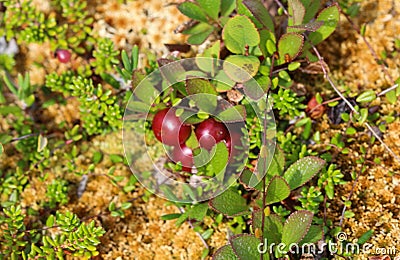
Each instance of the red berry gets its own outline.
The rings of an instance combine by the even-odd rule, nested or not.
[[[70,51],[63,49],[57,49],[56,51],[56,55],[59,61],[63,63],[68,63],[70,61],[71,55]]]
[[[157,112],[153,119],[152,125],[152,129],[154,134],[156,138],[164,144],[168,145],[177,146],[180,144],[185,142],[190,135],[191,131],[190,125],[182,124],[180,118],[175,115],[175,110],[173,109],[167,108]]]
[[[224,124],[216,121],[212,118],[210,118],[200,123],[196,128],[195,133],[198,140],[199,140],[200,146],[208,150],[212,149],[213,146],[217,143],[225,139],[229,136],[229,133],[227,129]]]
[[[190,173],[193,165],[193,154],[191,149],[184,144],[182,144],[179,146],[174,147],[172,154],[172,160],[176,163],[181,162],[182,166],[182,170]]]

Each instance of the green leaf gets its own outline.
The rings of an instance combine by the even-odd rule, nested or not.
[[[260,48],[264,56],[266,57],[270,56],[274,54],[276,50],[276,40],[275,35],[268,30],[261,30],[259,31],[260,37]]]
[[[245,82],[249,80],[257,74],[260,64],[260,62],[258,58],[254,56],[234,55],[229,55],[225,60],[223,64],[223,70],[233,81],[241,83]]]
[[[303,23],[308,23],[314,18],[316,13],[318,12],[320,5],[320,0],[301,0],[306,10],[305,17],[304,15]]]
[[[269,183],[266,192],[266,201],[267,205],[273,204],[273,203],[282,201],[283,200],[287,198],[290,194],[290,190],[289,186],[286,181],[282,177],[278,176],[274,176]]]
[[[266,176],[267,176],[267,180],[269,180],[273,177],[278,175],[279,177],[283,173],[285,165],[285,155],[282,149],[278,146],[275,147],[274,155],[268,168]]]
[[[201,237],[205,240],[209,239],[214,232],[214,229],[210,228],[208,229],[204,232],[201,234]]]
[[[249,208],[247,204],[245,199],[235,191],[228,189],[221,194],[216,197],[212,198],[209,202],[210,207],[212,208],[216,211],[221,213],[227,216],[237,216],[244,215],[249,213]]]
[[[235,254],[231,246],[229,244],[219,248],[214,254],[212,258],[214,260],[239,260]]]
[[[289,13],[288,26],[299,25],[303,23],[303,21],[305,14],[306,10],[304,6],[300,0],[289,0],[288,3],[289,8],[288,11]]]
[[[46,222],[46,226],[48,227],[52,227],[54,223],[55,219],[54,215],[50,215],[47,219]]]
[[[203,22],[208,23],[208,20],[205,13],[201,7],[194,3],[192,2],[186,1],[178,5],[178,10],[183,14],[192,19]]]
[[[191,28],[182,32],[182,34],[187,34],[191,35],[187,40],[188,43],[192,45],[199,45],[203,43],[207,38],[214,30],[213,26],[207,23],[201,23],[197,24]]]
[[[323,237],[323,228],[320,226],[315,225],[311,225],[307,233],[302,240],[301,239],[300,245],[311,243],[315,243],[322,239]]]
[[[171,220],[179,218],[182,214],[180,213],[171,213],[173,214],[169,214],[163,215],[161,216],[161,220],[168,221],[166,220]]]
[[[218,19],[218,15],[220,10],[221,0],[197,0],[197,1],[202,9],[203,9],[208,16],[214,20],[216,20]]]
[[[196,59],[196,63],[198,67],[202,70],[206,72],[211,72],[211,76],[214,76],[216,68],[218,64],[217,58],[218,59],[219,59],[220,49],[220,40],[217,40],[212,46],[208,48],[201,54],[197,55]]]
[[[281,220],[281,217],[276,214],[271,214],[268,216],[264,216],[264,224],[263,237],[267,239],[269,246],[272,242],[277,244],[282,241],[281,240],[283,227],[283,224]],[[262,223],[262,210],[258,210],[253,212],[252,217],[252,222],[253,230],[260,229],[261,229]]]
[[[266,29],[273,33],[275,32],[275,28],[273,20],[269,12],[265,7],[263,3],[259,0],[243,0],[243,2],[242,2],[254,16],[264,27]]]
[[[188,217],[191,219],[195,219],[199,221],[203,220],[205,217],[207,213],[207,211],[209,207],[207,203],[202,203],[195,205],[187,211],[188,213]]]
[[[221,173],[226,167],[228,161],[229,155],[229,153],[225,143],[223,142],[219,142],[214,146],[213,151],[215,148],[215,152],[214,155],[211,159],[210,164],[212,166],[213,170],[213,172],[217,175]]]
[[[304,37],[302,35],[295,33],[288,33],[283,35],[282,36],[278,42],[278,49],[279,57],[278,62],[279,64],[283,64],[287,62],[288,57],[290,61],[295,59],[298,56],[302,49],[304,41]]]
[[[157,97],[159,93],[157,89],[155,89],[153,85],[146,79],[146,75],[137,70],[136,69],[133,73],[132,80],[132,85],[134,89],[134,93],[137,98],[142,101],[148,105],[152,105],[153,100]]]
[[[206,79],[196,78],[188,78],[186,81],[186,90],[189,96],[189,98],[195,102],[198,108],[205,112],[209,113],[213,113],[217,106],[217,96],[218,92],[216,91],[214,86]]]
[[[390,90],[392,91],[387,92],[385,95],[386,98],[390,104],[395,104],[397,100],[396,91],[394,90]]]
[[[350,127],[346,129],[346,134],[349,135],[353,135],[357,133],[357,130],[355,129],[356,128]]]
[[[38,140],[37,152],[42,152],[44,150],[48,143],[48,139],[45,137],[41,135],[39,135]]]
[[[2,143],[0,143],[0,156],[3,154],[4,150],[4,148]]]
[[[367,231],[359,237],[357,243],[360,245],[365,244],[372,236],[374,232],[374,230],[369,230]]]
[[[97,164],[101,162],[103,158],[103,154],[99,151],[96,151],[93,155],[93,159],[92,159],[94,164]]]
[[[299,187],[308,181],[317,173],[321,170],[325,163],[325,161],[317,157],[312,156],[308,156],[300,159],[294,163],[288,168],[284,174],[284,178],[289,185],[291,190],[295,189]]]
[[[312,212],[304,210],[300,210],[293,213],[289,216],[285,223],[283,227],[282,238],[282,243],[286,245],[286,249],[288,249],[288,246],[293,243],[299,243],[305,236],[310,228],[313,216]]]
[[[244,106],[242,105],[235,105],[224,110],[217,115],[217,119],[225,123],[229,123],[240,122],[244,121],[246,118],[246,110]]]
[[[235,10],[236,6],[236,0],[221,0],[221,16],[223,16],[227,17],[228,16]]]
[[[130,208],[132,205],[132,203],[128,202],[124,202],[123,204],[122,202],[121,208],[122,210],[126,210]]]
[[[231,53],[240,54],[245,54],[246,46],[250,47],[258,45],[260,41],[260,37],[255,26],[248,17],[239,15],[229,19],[223,30],[222,36],[226,46]]]
[[[368,90],[362,93],[357,97],[356,102],[362,103],[371,102],[376,99],[376,95],[375,91],[371,90]]]
[[[258,251],[258,247],[260,243],[260,239],[259,239],[252,235],[246,234],[242,234],[235,236],[231,237],[230,242],[231,245],[235,253],[239,258],[240,259],[246,259],[253,260],[258,259],[260,258],[260,254]]]
[[[339,21],[340,12],[337,4],[328,7],[322,10],[319,14],[316,20],[317,21],[323,21],[324,23],[319,29],[314,32],[311,32],[308,37],[312,44],[316,45],[324,40],[332,34],[335,30]]]

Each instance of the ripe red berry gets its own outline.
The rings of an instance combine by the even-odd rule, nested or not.
[[[224,124],[216,121],[212,118],[210,118],[202,122],[196,127],[195,132],[197,139],[199,140],[200,146],[208,150],[212,149],[213,146],[217,143],[225,139],[229,136],[229,133],[227,129]]]
[[[190,173],[193,165],[193,154],[191,149],[184,144],[182,144],[179,146],[174,147],[172,154],[172,160],[176,163],[181,162],[182,166],[182,170]]]
[[[167,108],[157,112],[153,119],[152,124],[152,129],[154,134],[156,138],[164,144],[173,146],[177,146],[180,144],[185,142],[190,135],[191,131],[190,125],[182,124],[180,118],[175,115],[175,110],[173,109]]]
[[[71,52],[67,50],[63,49],[57,49],[56,51],[56,55],[58,59],[61,63],[68,63],[70,60],[71,56]]]

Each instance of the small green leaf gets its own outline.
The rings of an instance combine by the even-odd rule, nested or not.
[[[214,229],[210,228],[208,229],[204,232],[201,234],[201,237],[205,240],[209,239],[214,232]]]
[[[279,58],[278,60],[279,64],[283,64],[287,62],[287,59],[292,60],[293,60],[298,56],[302,49],[304,41],[304,36],[301,35],[296,33],[289,33],[282,35],[278,42],[278,48]]]
[[[346,134],[349,135],[353,135],[357,133],[357,130],[355,129],[356,128],[350,127],[346,129]]]
[[[220,49],[220,40],[217,40],[212,46],[208,48],[201,54],[197,55],[196,59],[196,63],[198,67],[202,70],[206,72],[211,72],[212,74],[210,75],[214,76],[216,68],[218,64],[217,58],[218,59],[219,59]]]
[[[182,34],[186,34],[191,35],[187,40],[188,43],[194,45],[199,45],[203,43],[207,38],[214,30],[213,26],[207,23],[201,23],[197,24],[191,28],[182,32]]]
[[[308,156],[300,159],[294,163],[288,168],[284,174],[284,178],[289,185],[291,190],[295,189],[299,187],[308,181],[317,173],[321,170],[325,163],[325,161],[317,157],[312,156]]]
[[[100,163],[103,158],[103,154],[99,151],[96,151],[93,155],[93,163],[96,164]]]
[[[212,166],[213,170],[213,172],[217,175],[221,173],[226,167],[228,161],[229,153],[225,143],[223,142],[218,142],[214,147],[215,151],[214,155],[211,159],[210,164]]]
[[[0,156],[3,154],[4,150],[4,148],[2,143],[0,143]]]
[[[229,55],[225,60],[223,67],[224,72],[234,81],[237,82],[242,83],[247,81],[257,74],[260,64],[260,62],[258,58],[254,56],[234,55]]]
[[[322,10],[319,14],[316,20],[317,21],[323,21],[324,24],[317,30],[315,32],[311,32],[308,37],[312,44],[316,45],[324,40],[332,34],[335,30],[339,21],[340,12],[337,4],[328,7]]]
[[[214,209],[214,210],[223,214],[227,216],[235,216],[244,215],[249,213],[249,208],[247,204],[245,199],[235,191],[228,189],[221,194],[216,197],[212,198],[209,202],[210,207]]]
[[[278,176],[274,176],[269,183],[267,188],[266,195],[266,204],[269,205],[274,203],[279,202],[287,198],[290,194],[290,190],[289,186],[286,181],[282,177]]]
[[[186,90],[191,100],[195,101],[198,108],[205,112],[209,113],[213,113],[217,106],[217,95],[218,93],[215,88],[208,80],[199,78],[188,78],[186,81]]]
[[[302,240],[301,239],[300,245],[311,243],[315,243],[322,239],[323,237],[323,228],[320,226],[315,225],[311,225],[307,233]]]
[[[241,234],[236,236],[231,237],[230,242],[231,245],[235,253],[239,258],[240,259],[258,259],[260,258],[260,254],[258,251],[258,247],[260,243],[260,239],[259,239],[252,235],[245,234]]]
[[[48,143],[48,139],[45,137],[41,135],[39,135],[38,140],[37,152],[42,152],[44,150]]]
[[[203,22],[208,23],[208,20],[205,13],[201,7],[194,3],[192,2],[186,1],[178,5],[178,10],[183,14],[192,19]]]
[[[225,123],[229,123],[240,122],[244,121],[246,118],[246,110],[244,106],[242,105],[237,105],[228,108],[224,110],[217,115],[217,119]]]
[[[264,216],[264,227],[263,234],[264,238],[266,238],[269,244],[274,243],[278,244],[281,240],[282,234],[283,224],[281,220],[281,217],[275,214],[271,214],[268,216]],[[262,223],[262,210],[258,210],[253,212],[252,217],[252,222],[253,230],[256,230],[257,228],[261,229]]]
[[[195,219],[199,221],[203,220],[206,215],[207,215],[207,211],[209,207],[207,203],[202,203],[195,205],[187,211],[189,219]]]
[[[246,46],[250,47],[258,45],[260,41],[260,37],[255,26],[248,17],[239,15],[229,19],[223,30],[222,36],[226,46],[231,53],[240,54],[245,54]]]
[[[161,216],[161,220],[168,221],[166,220],[171,220],[179,218],[182,214],[180,213],[171,213],[173,214],[169,214],[163,215]]]
[[[216,20],[218,19],[218,15],[220,10],[221,0],[197,0],[197,1],[202,9],[203,9],[208,16],[214,20]]]
[[[374,232],[374,230],[369,230],[367,231],[359,237],[357,243],[360,245],[365,244],[372,236]]]
[[[397,100],[396,91],[394,90],[390,90],[392,91],[387,92],[385,95],[386,98],[390,104],[395,104]]]
[[[128,202],[124,202],[123,204],[122,202],[121,208],[122,210],[126,210],[130,208],[131,208],[132,204],[133,203]]]
[[[47,219],[46,222],[46,226],[48,227],[52,227],[54,223],[55,219],[54,215],[50,215]]]
[[[293,62],[288,65],[288,70],[290,71],[294,71],[298,69],[301,65],[301,63],[299,62]]]
[[[300,0],[289,0],[288,2],[289,10],[288,8],[289,13],[288,26],[299,25],[303,23],[303,21],[305,14],[306,10],[304,6]]]
[[[286,249],[288,249],[288,246],[293,243],[299,243],[305,236],[310,228],[313,216],[312,212],[304,210],[300,210],[293,213],[289,216],[285,223],[283,227],[282,238],[282,243],[286,245]]]
[[[368,90],[362,93],[357,97],[356,102],[363,103],[370,102],[376,99],[376,95],[375,91],[371,90]]]
[[[239,260],[235,254],[231,246],[229,244],[219,248],[214,254],[212,258],[214,260]]]
[[[242,2],[247,8],[262,25],[271,32],[274,33],[275,29],[274,23],[272,18],[269,12],[265,7],[263,3],[259,0],[243,0],[243,2]]]

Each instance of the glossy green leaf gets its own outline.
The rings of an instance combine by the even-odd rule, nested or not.
[[[279,57],[278,61],[280,65],[281,64],[288,62],[285,59],[289,58],[289,60],[293,60],[298,56],[302,49],[304,41],[304,37],[302,35],[295,33],[289,33],[285,34],[279,39],[278,44],[278,49]]]
[[[207,17],[205,13],[201,7],[193,2],[186,1],[178,5],[178,10],[183,14],[192,19],[203,22],[207,23],[208,21]]]
[[[241,83],[245,82],[249,80],[254,76],[255,76],[258,71],[260,64],[260,62],[258,58],[254,56],[234,55],[229,55],[225,60],[223,67],[224,72],[230,77],[233,81]]]
[[[313,216],[312,212],[304,210],[300,210],[293,213],[288,217],[283,227],[282,238],[282,243],[286,244],[286,249],[288,249],[288,246],[293,243],[299,243],[305,236],[310,228]]]
[[[197,0],[197,1],[200,6],[210,18],[216,20],[218,19],[218,15],[220,11],[221,0]]]
[[[214,254],[212,258],[214,260],[239,260],[235,254],[231,246],[230,245],[226,245],[224,246],[219,248]]]
[[[362,93],[357,97],[356,102],[362,103],[371,102],[377,98],[375,91],[371,90],[368,90]]]
[[[264,224],[263,237],[266,238],[269,244],[274,243],[278,244],[281,240],[283,227],[283,224],[281,220],[281,217],[275,214],[271,214],[268,216],[264,216]],[[252,222],[253,230],[260,229],[261,229],[262,225],[262,210],[258,210],[253,212],[252,217]]]
[[[315,32],[311,32],[308,37],[312,44],[316,45],[317,44],[321,42],[331,35],[335,30],[339,21],[340,12],[337,4],[328,7],[322,10],[319,14],[316,20],[317,21],[323,21],[324,24],[316,31]]]
[[[275,35],[268,30],[261,30],[259,31],[260,37],[260,48],[264,56],[268,57],[274,54],[276,50],[276,39]]]
[[[162,215],[161,218],[160,216],[161,220],[167,221],[165,220],[171,220],[179,218],[182,214],[180,213],[174,213],[170,214]]]
[[[258,45],[260,41],[260,37],[255,26],[248,17],[239,15],[229,19],[223,30],[222,36],[226,46],[232,53],[239,54],[245,54],[246,46],[252,47]]]
[[[217,119],[223,122],[228,123],[241,122],[245,120],[246,116],[246,110],[244,106],[242,105],[237,105],[228,108],[224,110],[217,115]]]
[[[325,163],[325,161],[317,157],[312,156],[308,156],[300,159],[291,165],[289,167],[284,174],[284,178],[289,185],[291,190],[295,189],[299,187],[308,181],[316,174],[321,170]]]
[[[260,0],[243,0],[243,2],[242,2],[249,10],[259,22],[263,25],[266,30],[267,28],[270,32],[274,33],[275,29],[274,23],[272,18],[269,12],[264,5]]]
[[[239,258],[240,259],[250,259],[248,260],[255,259],[260,259],[260,254],[257,250],[261,240],[252,235],[245,234],[241,234],[236,236],[235,236],[230,239],[230,243],[235,253]]]
[[[236,216],[249,214],[249,208],[244,198],[234,190],[228,189],[221,194],[216,197],[212,198],[209,202],[210,208],[211,206],[214,210],[227,216]]]
[[[269,205],[274,203],[279,202],[285,199],[289,196],[291,191],[288,184],[287,183],[282,177],[278,176],[274,176],[269,183],[267,187],[266,194],[266,204]]]

